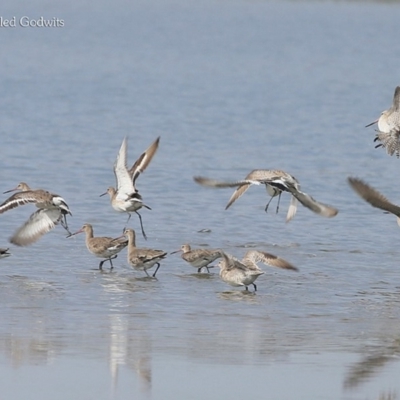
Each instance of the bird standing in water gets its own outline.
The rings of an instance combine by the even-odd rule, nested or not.
[[[113,238],[111,237],[94,237],[92,224],[85,223],[77,232],[71,234],[70,236],[76,235],[84,232],[86,235],[85,241],[87,249],[93,254],[97,257],[105,259],[99,263],[99,269],[102,270],[103,263],[109,260],[112,270],[113,268],[112,260],[116,258],[118,253],[128,245],[128,240],[124,237]]]
[[[249,285],[253,285],[255,291],[257,291],[257,285],[253,282],[261,275],[266,273],[258,267],[257,262],[262,262],[267,265],[289,270],[298,271],[298,269],[287,261],[272,254],[255,250],[249,250],[245,255],[241,261],[229,254],[223,253],[223,259],[217,264],[220,268],[220,278],[231,286],[244,286],[247,292]]]

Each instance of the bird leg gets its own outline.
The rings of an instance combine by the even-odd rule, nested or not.
[[[151,276],[155,277],[158,270],[160,266],[160,263],[156,263],[157,267],[153,275]]]
[[[104,262],[109,261],[110,261],[111,267],[111,269],[113,269],[113,265],[111,260],[117,258],[117,255],[115,255],[111,257],[101,261],[99,264],[99,270],[102,270],[102,265],[103,267]]]
[[[276,215],[278,213],[279,209],[280,200],[282,192],[280,192],[278,196],[278,202],[276,210]]]
[[[273,198],[273,196],[271,196],[270,199],[267,204],[265,208],[265,212],[267,212],[269,205]]]
[[[254,291],[256,292],[257,291],[257,287],[253,282],[252,284],[254,287]]]
[[[127,227],[127,225],[131,217],[131,215],[129,212],[128,215],[129,215],[125,226],[123,230],[124,233]]]
[[[198,268],[198,273],[200,273],[203,268],[206,268],[208,273],[210,273],[209,268],[214,268],[214,266],[209,266],[208,265]]]
[[[112,270],[114,268],[112,263],[112,259],[118,258],[117,257],[117,255],[115,255],[113,256],[108,259],[110,262],[111,267],[110,270]]]
[[[69,236],[72,236],[72,234],[69,229],[68,226],[66,218],[66,214],[62,214],[62,217],[60,223],[63,228],[68,232]]]
[[[141,215],[136,211],[134,212],[138,215],[140,222],[142,234],[145,239],[146,241],[147,239],[147,237],[144,231],[144,228],[143,227]]]

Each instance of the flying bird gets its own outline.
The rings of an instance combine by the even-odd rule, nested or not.
[[[378,119],[365,126],[368,127],[377,123],[378,129],[374,142],[380,142],[375,146],[376,148],[380,147],[385,148],[387,153],[391,156],[395,153],[398,159],[400,156],[400,142],[399,138],[400,134],[400,86],[397,86],[394,93],[392,106],[388,109],[383,111]]]
[[[376,208],[378,208],[386,212],[393,214],[397,217],[397,222],[400,226],[400,207],[392,203],[382,194],[377,190],[372,187],[360,179],[353,177],[349,177],[348,182],[354,191],[362,198],[371,205]]]
[[[0,206],[0,214],[20,206],[28,204],[35,204],[38,210],[32,214],[29,218],[13,235],[10,239],[10,242],[18,246],[27,246],[37,241],[46,233],[53,229],[59,222],[70,235],[66,219],[66,215],[72,215],[64,199],[60,196],[41,189],[31,190],[26,183],[22,182],[14,189],[9,190],[3,193],[8,193],[12,191],[21,190],[14,194],[4,201]]]
[[[295,216],[297,209],[297,202],[300,202],[303,206],[324,217],[333,217],[337,215],[338,210],[331,206],[318,202],[308,194],[300,190],[300,184],[296,178],[284,171],[280,170],[271,170],[257,169],[252,171],[242,180],[231,182],[223,182],[199,176],[193,178],[199,184],[205,186],[219,188],[238,187],[232,195],[225,209],[227,209],[253,185],[265,185],[267,192],[271,197],[266,205],[265,209],[266,213],[270,203],[274,197],[278,196],[278,202],[276,211],[278,214],[280,199],[282,192],[287,192],[292,195],[290,204],[286,218],[287,223]]]
[[[136,187],[136,181],[142,172],[143,173],[151,161],[157,150],[159,145],[160,137],[157,138],[149,147],[146,151],[142,153],[130,169],[127,168],[127,137],[125,137],[122,143],[113,168],[116,179],[116,188],[112,187],[109,187],[106,192],[101,195],[109,194],[112,207],[116,211],[129,214],[129,216],[126,224],[130,221],[132,211],[138,215],[141,227],[142,234],[145,239],[147,239],[143,226],[142,218],[138,211],[143,207],[150,209],[152,209],[143,203],[142,197],[139,193]]]

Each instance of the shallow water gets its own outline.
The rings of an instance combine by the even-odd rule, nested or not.
[[[281,256],[300,268],[297,274],[265,267],[266,274],[257,279],[258,293],[246,293],[223,283],[215,272],[199,275],[177,255],[167,256],[154,281],[129,268],[124,251],[114,262],[115,270],[97,270],[99,260],[86,251],[82,234],[68,239],[60,226],[29,248],[11,247],[12,257],[0,261],[0,364],[3,398],[190,399],[252,398],[257,399],[393,399],[399,396],[400,348],[400,283],[398,229],[395,218],[370,207],[355,195],[345,182],[348,175],[362,177],[396,203],[400,195],[395,181],[400,161],[373,147],[374,128],[363,128],[391,104],[394,88],[398,83],[398,4],[326,2],[171,1],[131,2],[60,2],[51,7],[38,0],[29,4],[5,2],[1,16],[57,17],[65,20],[64,28],[0,28],[3,61],[0,65],[1,109],[0,175],[2,191],[15,187],[19,180],[63,195],[71,209],[70,230],[78,230],[85,221],[94,225],[95,236],[119,236],[127,217],[114,211],[105,197],[99,197],[114,181],[112,166],[124,135],[129,137],[128,157],[132,163],[157,136],[161,136],[160,148],[146,172],[138,179],[138,187],[151,210],[141,211],[148,242],[138,235],[138,245],[175,251],[186,241],[194,246],[220,247],[240,258],[251,247]],[[224,210],[232,191],[207,189],[196,185],[191,178],[197,174],[219,179],[241,179],[253,168],[279,168],[295,175],[304,190],[320,201],[336,206],[341,212],[333,219],[324,219],[301,207],[292,222],[284,224],[289,198],[283,194],[279,213],[275,215],[276,199],[265,214],[266,190],[253,187],[228,210]],[[0,246],[5,246],[10,235],[34,210],[28,205],[1,215]],[[128,225],[140,230],[135,214]]]

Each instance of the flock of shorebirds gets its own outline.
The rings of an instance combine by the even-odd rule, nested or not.
[[[156,266],[152,277],[155,277],[161,262],[169,253],[161,250],[137,247],[135,231],[125,227],[121,236],[116,238],[108,237],[95,237],[92,226],[86,223],[75,233],[70,233],[67,222],[67,215],[72,215],[66,201],[60,196],[41,189],[31,189],[26,183],[22,182],[15,188],[3,193],[16,192],[0,205],[0,214],[25,204],[35,204],[38,209],[29,218],[10,238],[11,243],[18,246],[29,246],[60,223],[68,233],[68,237],[85,232],[87,249],[94,255],[102,259],[99,264],[100,271],[105,261],[109,261],[112,270],[113,266],[112,260],[127,246],[127,262],[136,270],[143,271],[150,278],[148,270]],[[281,195],[284,191],[290,193],[291,199],[286,218],[287,223],[296,215],[298,202],[320,216],[331,218],[337,215],[338,209],[320,202],[301,190],[298,180],[287,172],[280,170],[257,169],[252,171],[242,180],[226,182],[199,176],[194,177],[194,181],[201,185],[214,188],[236,188],[227,205],[226,210],[253,185],[264,185],[270,198],[265,208],[266,213],[273,197],[278,197],[276,212],[278,214]],[[210,264],[219,258],[220,278],[232,286],[245,287],[246,291],[250,285],[257,291],[256,279],[265,272],[256,264],[258,263],[294,271],[299,270],[286,260],[266,252],[255,250],[248,250],[241,261],[221,249],[191,249],[190,244],[183,244],[180,249],[171,253],[181,252],[181,257],[200,273],[205,269],[209,272]],[[116,179],[116,188],[110,186],[103,195],[109,194],[111,205],[115,211],[128,214],[127,225],[132,213],[138,214],[142,235],[146,239],[141,216],[138,211],[144,207],[150,209],[144,202],[136,187],[137,178],[145,171],[159,147],[159,136],[140,156],[129,170],[127,166],[127,138],[124,138],[114,164],[114,171]],[[395,90],[392,107],[382,112],[381,117],[367,126],[377,123],[378,127],[375,141],[380,142],[375,146],[385,148],[388,154],[400,156],[400,85]],[[347,181],[357,194],[373,206],[397,216],[400,226],[400,207],[391,203],[379,192],[358,178],[349,177]],[[0,248],[0,258],[10,257],[9,248]]]

